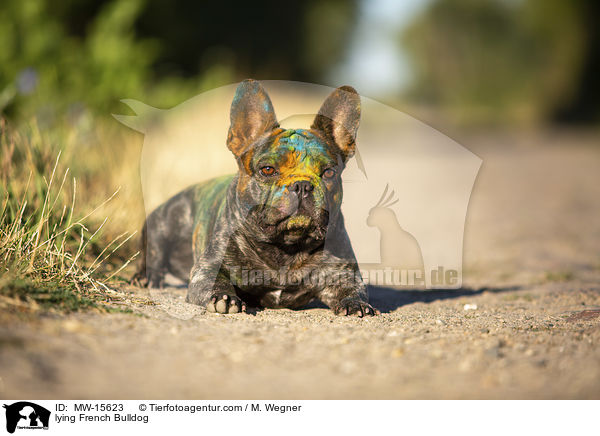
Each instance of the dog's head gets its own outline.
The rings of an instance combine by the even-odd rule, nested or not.
[[[238,85],[231,108],[231,122],[227,142],[229,148],[237,158],[239,173],[236,192],[238,205],[246,216],[246,222],[258,238],[265,241],[287,245],[292,245],[324,241],[328,224],[339,215],[342,199],[341,174],[348,159],[354,155],[356,146],[355,141],[360,118],[360,98],[353,88],[346,86],[336,89],[324,102],[309,129],[284,129],[279,126],[270,98],[260,84],[253,80],[247,80]]]

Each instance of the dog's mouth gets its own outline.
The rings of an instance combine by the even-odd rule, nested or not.
[[[309,232],[316,227],[313,218],[306,215],[293,215],[291,216],[283,217],[276,221],[266,225],[267,229],[271,231],[272,233],[282,235],[301,236]]]
[[[305,215],[297,215],[289,218],[283,221],[282,224],[284,224],[285,229],[283,230],[288,231],[295,232],[299,231],[303,231],[307,229],[311,226],[312,222],[311,218]]]
[[[285,243],[297,243],[304,239],[310,239],[319,240],[323,239],[326,232],[328,212],[324,211],[315,217],[301,213],[286,216],[282,216],[277,219],[265,220],[263,216],[261,226],[265,233],[275,240],[280,240]]]

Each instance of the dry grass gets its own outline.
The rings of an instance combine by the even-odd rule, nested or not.
[[[99,306],[99,302],[120,299],[120,294],[112,289],[123,278],[119,276],[136,255],[132,241],[135,231],[115,231],[121,226],[118,221],[107,229],[111,210],[123,210],[124,206],[119,188],[107,195],[106,191],[110,177],[122,177],[123,168],[113,164],[114,172],[93,171],[94,157],[91,152],[84,156],[77,156],[76,147],[81,147],[67,131],[65,136],[55,132],[55,137],[44,136],[34,122],[17,131],[12,130],[4,120],[0,120],[0,183],[0,308],[22,311],[53,308],[67,311]],[[69,164],[78,166],[77,171],[84,182],[79,184]],[[101,201],[96,200],[102,193],[105,199]],[[87,159],[87,167],[80,162]]]

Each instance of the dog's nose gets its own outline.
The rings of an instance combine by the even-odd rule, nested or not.
[[[295,193],[301,198],[305,198],[313,191],[314,187],[309,181],[299,181],[295,182],[290,186],[289,191]]]

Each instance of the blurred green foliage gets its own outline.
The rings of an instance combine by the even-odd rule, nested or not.
[[[233,1],[205,2],[194,0],[148,0],[136,24],[136,30],[142,38],[150,37],[160,40],[166,49],[159,53],[155,66],[160,73],[175,73],[183,77],[193,76],[212,66],[224,64],[234,71],[236,81],[244,78],[293,80],[315,82],[321,81],[330,68],[342,59],[350,47],[349,43],[358,17],[358,0],[305,0],[301,2],[282,2],[278,0],[264,0],[260,2],[237,2]]]
[[[64,115],[80,124],[87,118],[89,124],[94,115],[124,110],[118,101],[123,98],[135,98],[158,107],[172,107],[202,91],[249,77],[273,79],[316,80],[342,56],[356,15],[355,1],[315,0],[291,4],[285,12],[278,2],[270,1],[258,4],[177,0],[167,3],[156,0],[64,0],[56,4],[50,0],[2,0],[0,7],[0,114],[13,119],[37,118],[43,128]]]
[[[470,124],[511,122],[530,123],[554,120],[565,107],[581,104],[576,101],[588,58],[599,56],[590,45],[597,34],[597,25],[585,15],[589,13],[586,1],[540,0],[434,0],[403,33],[402,41],[407,49],[414,72],[414,83],[409,93],[412,97],[448,111],[459,121]]]
[[[184,80],[168,81],[157,85],[153,80],[151,66],[161,48],[159,42],[151,39],[137,39],[132,27],[143,6],[142,0],[115,1],[105,3],[90,20],[82,38],[73,34],[63,16],[55,10],[50,0],[5,0],[0,9],[0,110],[6,114],[18,117],[38,116],[42,121],[50,121],[59,114],[79,115],[78,112],[89,110],[107,113],[116,107],[119,99],[131,96],[150,96],[163,105],[177,104],[189,94],[199,83]]]
[[[3,90],[2,106],[28,113],[35,108],[48,111],[52,109],[67,109],[59,106],[80,102],[100,109],[106,102],[105,94],[136,92],[145,77],[145,70],[152,59],[153,48],[151,43],[133,41],[130,32],[131,23],[139,9],[140,1],[116,3],[102,11],[97,18],[86,39],[82,40],[68,36],[63,24],[48,13],[52,3],[44,0],[20,1],[7,0],[0,11],[0,40],[4,49],[0,53],[0,80]]]

